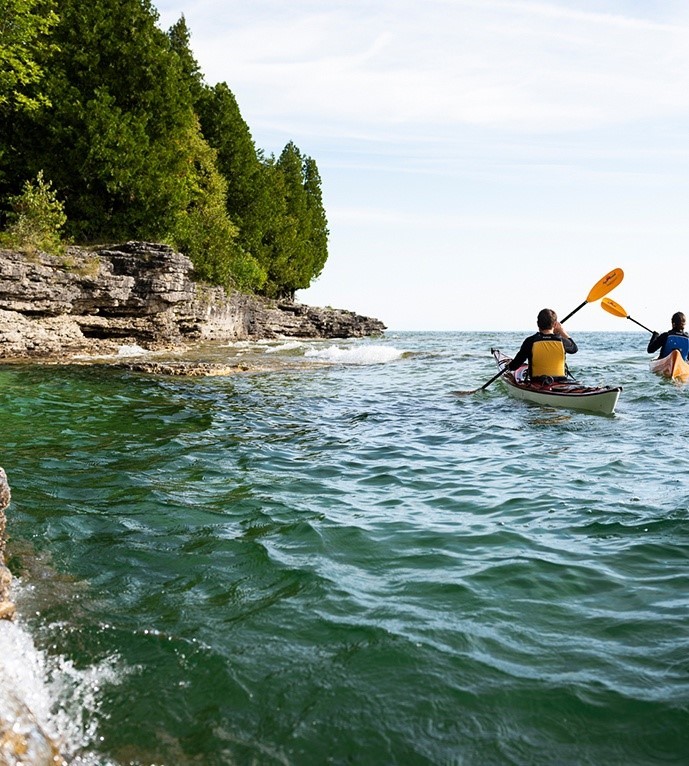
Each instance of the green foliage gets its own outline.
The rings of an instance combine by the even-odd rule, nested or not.
[[[239,227],[239,243],[244,250],[260,260],[263,247],[262,241],[266,203],[266,190],[261,178],[262,168],[248,126],[242,117],[234,95],[224,82],[211,87],[205,86],[196,105],[204,137],[217,152],[219,170],[227,181],[226,205],[229,214]]]
[[[81,243],[134,239],[169,240],[193,259],[198,276],[215,283],[274,296],[291,296],[321,272],[327,256],[327,228],[316,164],[289,142],[278,159],[265,160],[256,147],[230,88],[224,83],[207,87],[190,47],[190,35],[183,16],[166,34],[156,26],[158,17],[149,0],[59,0],[59,20],[54,13],[55,0],[0,0],[0,214],[17,226],[9,202],[25,192],[23,182],[43,171],[64,203],[67,234]],[[50,109],[35,108],[50,103]]]
[[[45,90],[54,107],[35,118],[14,119],[7,139],[16,150],[8,154],[9,171],[14,178],[31,176],[37,168],[44,168],[65,200],[69,233],[82,241],[161,237],[185,205],[184,177],[188,170],[179,144],[195,121],[190,92],[180,83],[181,65],[179,58],[171,49],[169,37],[156,27],[156,17],[146,0],[99,0],[94,3],[83,3],[79,0],[60,0],[61,19],[52,32],[57,47],[45,59]]]
[[[237,228],[230,220],[225,205],[227,183],[217,170],[215,153],[202,138],[199,129],[192,130],[182,144],[186,153],[186,161],[191,170],[185,177],[186,205],[177,215],[169,236],[176,246],[191,258],[198,278],[231,288],[254,291],[260,288],[265,281],[266,275],[257,262],[236,245]]]
[[[66,221],[63,205],[58,198],[50,183],[44,180],[42,171],[39,171],[35,183],[26,181],[22,193],[10,199],[11,212],[8,216],[9,224],[7,230],[0,235],[0,243],[6,247],[29,253],[42,251],[57,255],[64,251],[64,244],[61,237],[61,231]]]
[[[190,34],[183,15],[167,32],[169,38],[172,52],[178,57],[180,72],[190,92],[194,105],[198,102],[205,87],[201,70],[191,50],[190,43]]]
[[[41,80],[43,72],[37,58],[50,47],[45,38],[58,19],[53,0],[0,0],[0,107],[9,107],[25,111],[32,111],[48,103],[47,97],[40,92],[32,93],[30,88]]]
[[[267,261],[268,279],[264,290],[268,296],[293,297],[296,290],[308,287],[312,279],[320,273],[327,258],[327,224],[322,204],[320,178],[315,161],[308,157],[303,157],[297,147],[291,142],[286,145],[277,162],[266,163],[265,168],[270,187],[272,215],[268,218],[264,241],[267,246]]]

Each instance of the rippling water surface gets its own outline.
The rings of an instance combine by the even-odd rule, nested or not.
[[[275,370],[257,374],[193,379],[154,377],[103,367],[0,367],[2,460],[14,494],[8,515],[8,562],[14,574],[19,620],[0,629],[0,693],[29,708],[41,727],[59,741],[70,764],[307,764],[689,764],[689,498],[686,488],[689,391],[650,375],[644,334],[578,334],[581,351],[570,364],[581,381],[625,386],[614,417],[546,409],[508,399],[500,382],[472,397],[455,397],[451,391],[478,387],[494,374],[490,346],[514,353],[523,334],[389,333],[382,339],[214,348],[213,359],[246,354],[270,358]]]

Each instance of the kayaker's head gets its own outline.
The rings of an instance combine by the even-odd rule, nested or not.
[[[672,317],[672,326],[673,330],[684,331],[686,319],[684,314],[681,312],[676,312]]]
[[[537,322],[538,329],[543,332],[544,331],[552,330],[555,326],[557,322],[557,314],[551,309],[544,308],[538,313]]]

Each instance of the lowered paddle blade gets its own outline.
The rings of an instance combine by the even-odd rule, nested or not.
[[[625,318],[629,318],[628,314],[624,308],[613,300],[608,298],[604,298],[601,302],[601,307],[607,312],[619,317]]]
[[[601,301],[601,307],[606,311],[616,316],[628,319],[649,332],[651,333],[655,332],[631,317],[622,306],[611,299],[606,298]]]
[[[459,390],[451,392],[454,395],[459,396],[470,395],[476,393],[485,389],[498,378],[507,371],[507,366],[505,366],[496,374],[488,381],[478,388],[472,390],[464,391]]]

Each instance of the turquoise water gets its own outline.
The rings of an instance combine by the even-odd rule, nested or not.
[[[507,398],[500,382],[475,397],[454,397],[451,390],[475,388],[494,375],[490,346],[514,353],[524,334],[389,333],[381,340],[271,344],[212,349],[213,359],[244,353],[271,360],[274,371],[199,379],[155,377],[98,366],[0,368],[1,461],[14,492],[8,515],[8,562],[15,576],[19,620],[0,633],[0,671],[66,753],[70,764],[451,764],[689,764],[689,498],[686,489],[689,392],[649,373],[645,333],[577,334],[581,350],[569,363],[582,382],[625,386],[615,415],[608,417],[543,408]]]

